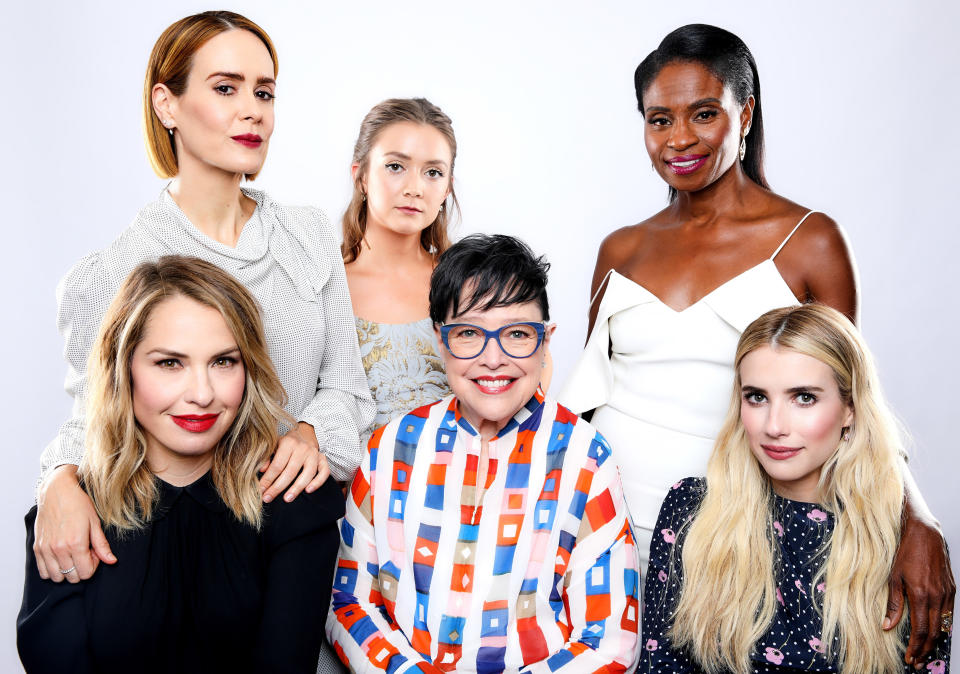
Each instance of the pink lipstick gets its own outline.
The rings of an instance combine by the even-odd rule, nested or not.
[[[190,432],[199,433],[209,430],[216,422],[220,413],[216,414],[192,415],[171,415],[172,420],[180,427]]]
[[[667,161],[668,167],[677,175],[687,175],[694,172],[704,165],[709,155],[685,155],[683,156],[675,157]]]
[[[401,206],[396,208],[401,212],[408,215],[413,215],[418,214],[422,212],[421,210],[413,207]]]
[[[769,457],[775,460],[786,460],[798,454],[803,448],[761,444],[761,447]]]
[[[243,135],[232,136],[231,138],[242,145],[249,148],[258,148],[262,143],[262,139],[259,135],[253,134],[241,134]]]

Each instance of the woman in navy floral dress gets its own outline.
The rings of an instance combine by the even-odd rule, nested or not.
[[[845,672],[908,672],[920,667],[933,674],[949,672],[950,611],[940,615],[941,637],[930,662],[904,662],[905,625],[888,632],[880,627],[886,608],[886,580],[898,542],[903,504],[902,446],[893,419],[882,398],[872,361],[855,328],[837,311],[815,304],[768,311],[745,330],[737,349],[733,402],[703,478],[687,478],[673,485],[663,504],[652,542],[644,598],[640,672]]]

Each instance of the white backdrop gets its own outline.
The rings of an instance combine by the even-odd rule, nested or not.
[[[768,177],[776,192],[834,216],[850,236],[862,278],[863,329],[878,358],[887,393],[916,438],[911,467],[955,550],[960,548],[960,519],[955,492],[959,445],[953,429],[958,376],[956,284],[948,266],[960,246],[955,205],[960,97],[956,79],[958,7],[957,3],[809,2],[795,5],[760,2],[578,2],[390,3],[374,0],[359,3],[243,2],[229,6],[263,25],[279,48],[277,123],[266,168],[255,183],[283,202],[320,205],[337,220],[349,196],[349,157],[361,118],[373,104],[389,96],[427,96],[452,116],[460,147],[455,179],[465,216],[454,234],[482,231],[518,234],[552,262],[550,296],[555,322],[556,383],[562,382],[584,341],[589,280],[600,240],[613,229],[642,219],[664,205],[666,188],[649,169],[631,80],[635,66],[669,30],[689,22],[723,25],[745,39],[759,63],[767,137]],[[61,342],[55,328],[55,284],[75,260],[112,240],[163,187],[147,165],[140,130],[141,84],[150,47],[163,29],[180,16],[212,8],[198,3],[63,2],[12,4],[4,9],[5,37],[0,43],[6,83],[0,123],[7,159],[0,168],[0,188],[8,213],[4,235],[7,261],[0,269],[6,327],[0,335],[8,379],[0,394],[6,439],[6,499],[0,520],[0,612],[9,628],[0,642],[0,671],[18,670],[13,631],[23,580],[23,513],[30,507],[39,454],[67,412]]]

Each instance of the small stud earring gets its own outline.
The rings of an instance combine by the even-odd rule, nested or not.
[[[361,194],[362,196],[362,200],[361,198],[362,203],[366,202],[366,195],[363,191]]]

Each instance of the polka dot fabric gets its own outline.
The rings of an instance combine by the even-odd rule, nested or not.
[[[757,644],[751,656],[753,672],[785,674],[791,672],[837,672],[837,662],[825,657],[826,646],[821,642],[822,622],[814,604],[821,602],[825,584],[813,585],[813,580],[824,559],[819,553],[833,531],[834,517],[819,505],[793,501],[774,495],[774,532],[778,545],[777,612],[768,632]],[[642,627],[640,672],[698,673],[703,671],[687,653],[672,648],[667,632],[672,624],[672,615],[682,587],[682,554],[685,524],[696,511],[705,494],[706,484],[704,478],[688,478],[673,485],[662,506],[651,545],[649,569],[645,585]],[[949,671],[949,643],[941,646],[940,658],[926,666],[925,673],[943,674]],[[670,559],[674,546],[677,554],[671,568]],[[904,664],[904,672],[915,671]]]

